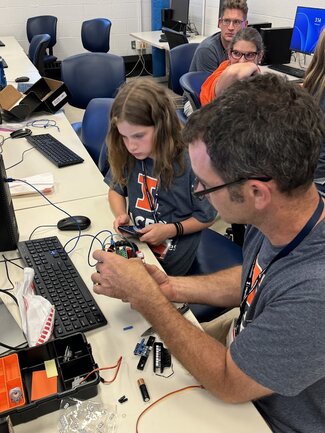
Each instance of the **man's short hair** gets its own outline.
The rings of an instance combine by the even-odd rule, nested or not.
[[[247,3],[246,0],[225,0],[222,6],[222,10],[220,18],[222,18],[224,14],[225,9],[239,9],[243,13],[245,21],[247,19],[248,9]]]
[[[280,191],[289,193],[300,187],[308,188],[312,182],[319,157],[324,121],[322,113],[319,107],[305,89],[275,74],[259,74],[255,76],[235,82],[218,98],[191,115],[183,131],[183,136],[186,143],[192,143],[199,139],[205,143],[213,167],[225,182],[256,176],[270,176],[277,184]]]

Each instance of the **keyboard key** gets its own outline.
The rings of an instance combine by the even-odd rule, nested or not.
[[[57,237],[50,237],[30,241],[18,242],[18,249],[24,262],[29,266],[33,268],[35,272],[34,284],[36,293],[42,295],[55,305],[56,310],[54,328],[54,335],[55,337],[68,335],[81,328],[83,332],[106,325],[107,321],[95,301],[91,293],[83,281],[68,255],[65,253],[61,244]],[[61,261],[65,255],[65,262]],[[55,253],[60,250],[60,254]]]
[[[59,168],[81,163],[84,161],[83,159],[50,134],[41,134],[37,135],[31,135],[26,137],[27,141],[39,151]],[[53,248],[53,254],[56,257],[61,254],[65,255],[65,254],[60,247],[57,251]]]

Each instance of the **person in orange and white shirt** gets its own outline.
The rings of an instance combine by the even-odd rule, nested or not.
[[[208,104],[218,96],[235,81],[254,75],[260,72],[258,65],[261,61],[264,53],[264,48],[262,39],[259,33],[256,29],[247,27],[236,33],[230,44],[228,51],[228,55],[229,59],[222,62],[218,68],[206,79],[201,88],[200,99],[202,106]]]

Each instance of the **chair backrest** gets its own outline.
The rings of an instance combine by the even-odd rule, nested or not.
[[[180,77],[189,71],[190,65],[195,51],[199,44],[197,43],[190,43],[188,44],[184,44],[173,48],[169,51],[170,61],[170,81],[169,83],[172,90],[177,94],[181,95],[183,94],[183,90],[179,82]]]
[[[185,44],[189,43],[187,37],[183,33],[170,29],[166,27],[162,27],[163,34],[164,33],[165,33],[170,50],[171,49],[179,45]]]
[[[28,41],[31,42],[33,36],[40,34],[50,34],[50,41],[48,46],[50,55],[53,55],[53,47],[57,41],[57,21],[58,21],[57,17],[49,15],[43,15],[41,16],[37,16],[28,18],[26,25],[26,29]]]
[[[85,109],[91,99],[98,98],[114,98],[118,89],[125,81],[125,70],[123,57],[108,53],[83,53],[77,55],[71,56],[63,60],[61,66],[61,76],[71,95],[68,100],[69,104],[75,107]]]
[[[201,237],[194,261],[187,275],[205,275],[242,264],[242,250],[240,246],[213,230],[208,228],[201,231]],[[221,307],[217,307],[209,305],[195,304],[189,304],[191,310],[199,322],[204,322],[209,321],[216,317],[225,311],[225,309]]]
[[[92,158],[97,165],[99,165],[99,158],[103,145],[106,145],[106,138],[110,122],[109,120],[111,108],[114,101],[114,98],[96,98],[91,100],[88,104],[83,117],[81,131],[81,140]]]
[[[85,49],[91,52],[108,52],[110,48],[110,39],[111,21],[105,18],[97,18],[85,21],[83,21],[81,29],[81,38],[83,46]]]
[[[194,72],[188,72],[182,76],[179,81],[182,88],[186,96],[190,102],[192,106],[193,110],[197,109],[201,107],[201,105],[199,97],[201,89],[202,84],[208,77],[211,73],[204,71],[198,71]]]
[[[50,36],[47,34],[40,34],[34,36],[31,41],[29,48],[28,56],[29,58],[36,67],[42,77],[44,74],[44,55],[50,41]]]

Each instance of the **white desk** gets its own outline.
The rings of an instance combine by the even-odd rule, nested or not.
[[[189,385],[197,384],[191,375],[177,362],[173,361],[175,374],[167,379],[154,375],[152,368],[152,360],[149,360],[143,372],[139,372],[136,368],[139,358],[132,353],[141,333],[149,326],[140,315],[123,302],[98,295],[94,295],[101,309],[109,321],[109,325],[87,333],[87,338],[92,347],[95,360],[100,367],[114,365],[121,354],[123,361],[117,379],[110,385],[99,384],[96,400],[104,405],[116,405],[118,416],[117,433],[131,433],[135,431],[135,424],[139,415],[149,404],[143,402],[136,382],[139,377],[144,377],[151,397],[151,403],[167,393]],[[85,158],[85,163],[57,170],[49,161],[36,151],[31,151],[27,154],[23,163],[8,171],[7,175],[15,177],[26,176],[50,170],[54,172],[56,183],[56,191],[50,198],[71,214],[83,214],[91,218],[92,224],[85,233],[97,234],[101,229],[111,229],[113,218],[107,203],[106,187],[102,181],[102,177],[62,113],[55,116],[62,133],[55,132],[55,127],[48,131]],[[252,404],[228,405],[221,402],[202,389],[194,389],[168,398],[144,415],[139,427],[139,433],[174,433],[182,431],[193,433],[201,430],[207,433],[238,433],[271,433],[264,421]],[[55,224],[65,215],[36,196],[13,199],[21,240],[26,240],[34,228],[41,225]],[[71,258],[83,279],[91,291],[92,285],[90,277],[95,269],[87,264],[87,255],[90,244],[90,238],[82,238],[76,249],[71,254]],[[32,432],[45,433],[57,433],[57,423],[60,413],[56,411],[25,424],[15,426],[15,432],[20,433]],[[6,141],[3,154],[7,167],[20,158],[21,152],[27,148],[26,139]],[[39,229],[33,237],[41,237],[57,235],[63,244],[77,232],[60,232],[54,227]],[[22,271],[15,266],[9,264],[9,274],[13,282],[21,280]],[[4,288],[9,286],[4,268],[4,264],[0,262],[0,287]],[[154,263],[155,259],[146,245],[139,245],[144,252],[146,261]],[[16,318],[18,317],[17,306],[3,297]],[[117,401],[123,394],[130,400],[121,406]],[[4,253],[8,259],[17,257],[16,251]],[[132,325],[133,329],[126,331],[122,330],[125,325]],[[192,314],[188,312],[186,317],[196,323]],[[109,373],[104,372],[103,376],[109,378]]]
[[[131,36],[150,45],[160,49],[165,49],[163,50],[169,51],[169,46],[167,42],[159,42],[160,37],[163,31],[159,30],[158,31],[140,32],[130,33],[130,37]],[[199,43],[203,41],[206,37],[207,36],[201,35],[194,35],[188,38],[190,44],[191,43]]]
[[[20,51],[24,52],[23,48],[16,39],[15,37],[11,36],[0,36],[0,40],[6,45],[0,47],[0,55],[3,57],[7,54],[11,53],[16,52],[16,53]]]
[[[91,345],[94,357],[99,366],[103,367],[115,364],[120,355],[124,356],[121,368],[116,380],[110,385],[98,384],[98,396],[94,400],[106,405],[116,405],[118,416],[118,424],[117,433],[135,433],[135,424],[139,415],[150,403],[143,403],[137,384],[137,378],[144,377],[151,398],[150,404],[167,393],[186,386],[198,384],[191,375],[173,358],[175,375],[167,379],[155,375],[152,370],[152,358],[150,357],[143,372],[136,370],[139,357],[133,354],[133,350],[141,335],[148,325],[142,317],[127,304],[120,301],[101,296],[95,295],[98,304],[109,321],[109,325],[87,333],[86,337]],[[139,428],[139,433],[174,433],[184,431],[191,433],[202,431],[206,433],[238,433],[271,433],[264,421],[251,403],[236,405],[228,405],[211,396],[206,390],[194,389],[167,398],[142,417]],[[79,213],[81,209],[92,221],[92,226],[85,232],[94,234],[104,228],[110,228],[112,220],[105,197],[94,197],[66,203],[64,209],[73,214]],[[22,239],[27,238],[34,227],[50,221],[55,223],[61,216],[58,210],[48,207],[22,210],[16,213]],[[45,433],[57,432],[57,423],[60,413],[58,411],[41,417],[28,423],[15,426],[15,432],[20,433],[32,432]],[[77,249],[71,254],[71,258],[91,291],[92,286],[90,275],[95,270],[87,265],[87,253],[90,242],[89,237],[81,240]],[[59,232],[54,228],[46,228],[34,235],[43,236],[57,235],[63,244],[71,237],[71,233]],[[10,276],[14,279],[22,273],[15,266],[9,265]],[[155,260],[145,244],[142,249],[148,262]],[[0,271],[0,287],[8,286],[4,272]],[[116,402],[123,395],[127,395],[129,402],[122,404]],[[17,252],[5,253],[6,257],[17,257]],[[125,325],[132,325],[134,329],[122,331]],[[108,379],[112,377],[109,372],[103,372],[103,376]],[[190,312],[185,317],[195,321]]]
[[[58,168],[38,151],[34,149],[29,151],[25,154],[23,162],[11,169],[7,169],[7,177],[20,178],[47,172],[52,172],[54,176],[54,192],[47,197],[56,204],[72,200],[101,195],[107,195],[108,187],[103,181],[103,177],[76,134],[62,111],[53,115],[48,114],[36,115],[27,120],[47,118],[55,120],[60,129],[60,133],[54,126],[45,130],[29,126],[33,134],[48,133],[52,135],[84,159],[83,163],[68,167]],[[32,147],[24,137],[19,139],[9,139],[4,143],[3,150],[3,155],[5,167],[9,167],[19,161],[20,161],[23,151]],[[15,210],[48,205],[48,203],[43,197],[33,194],[34,195],[16,196],[13,200]],[[10,133],[1,132],[6,138]],[[28,122],[23,122],[24,125]]]

